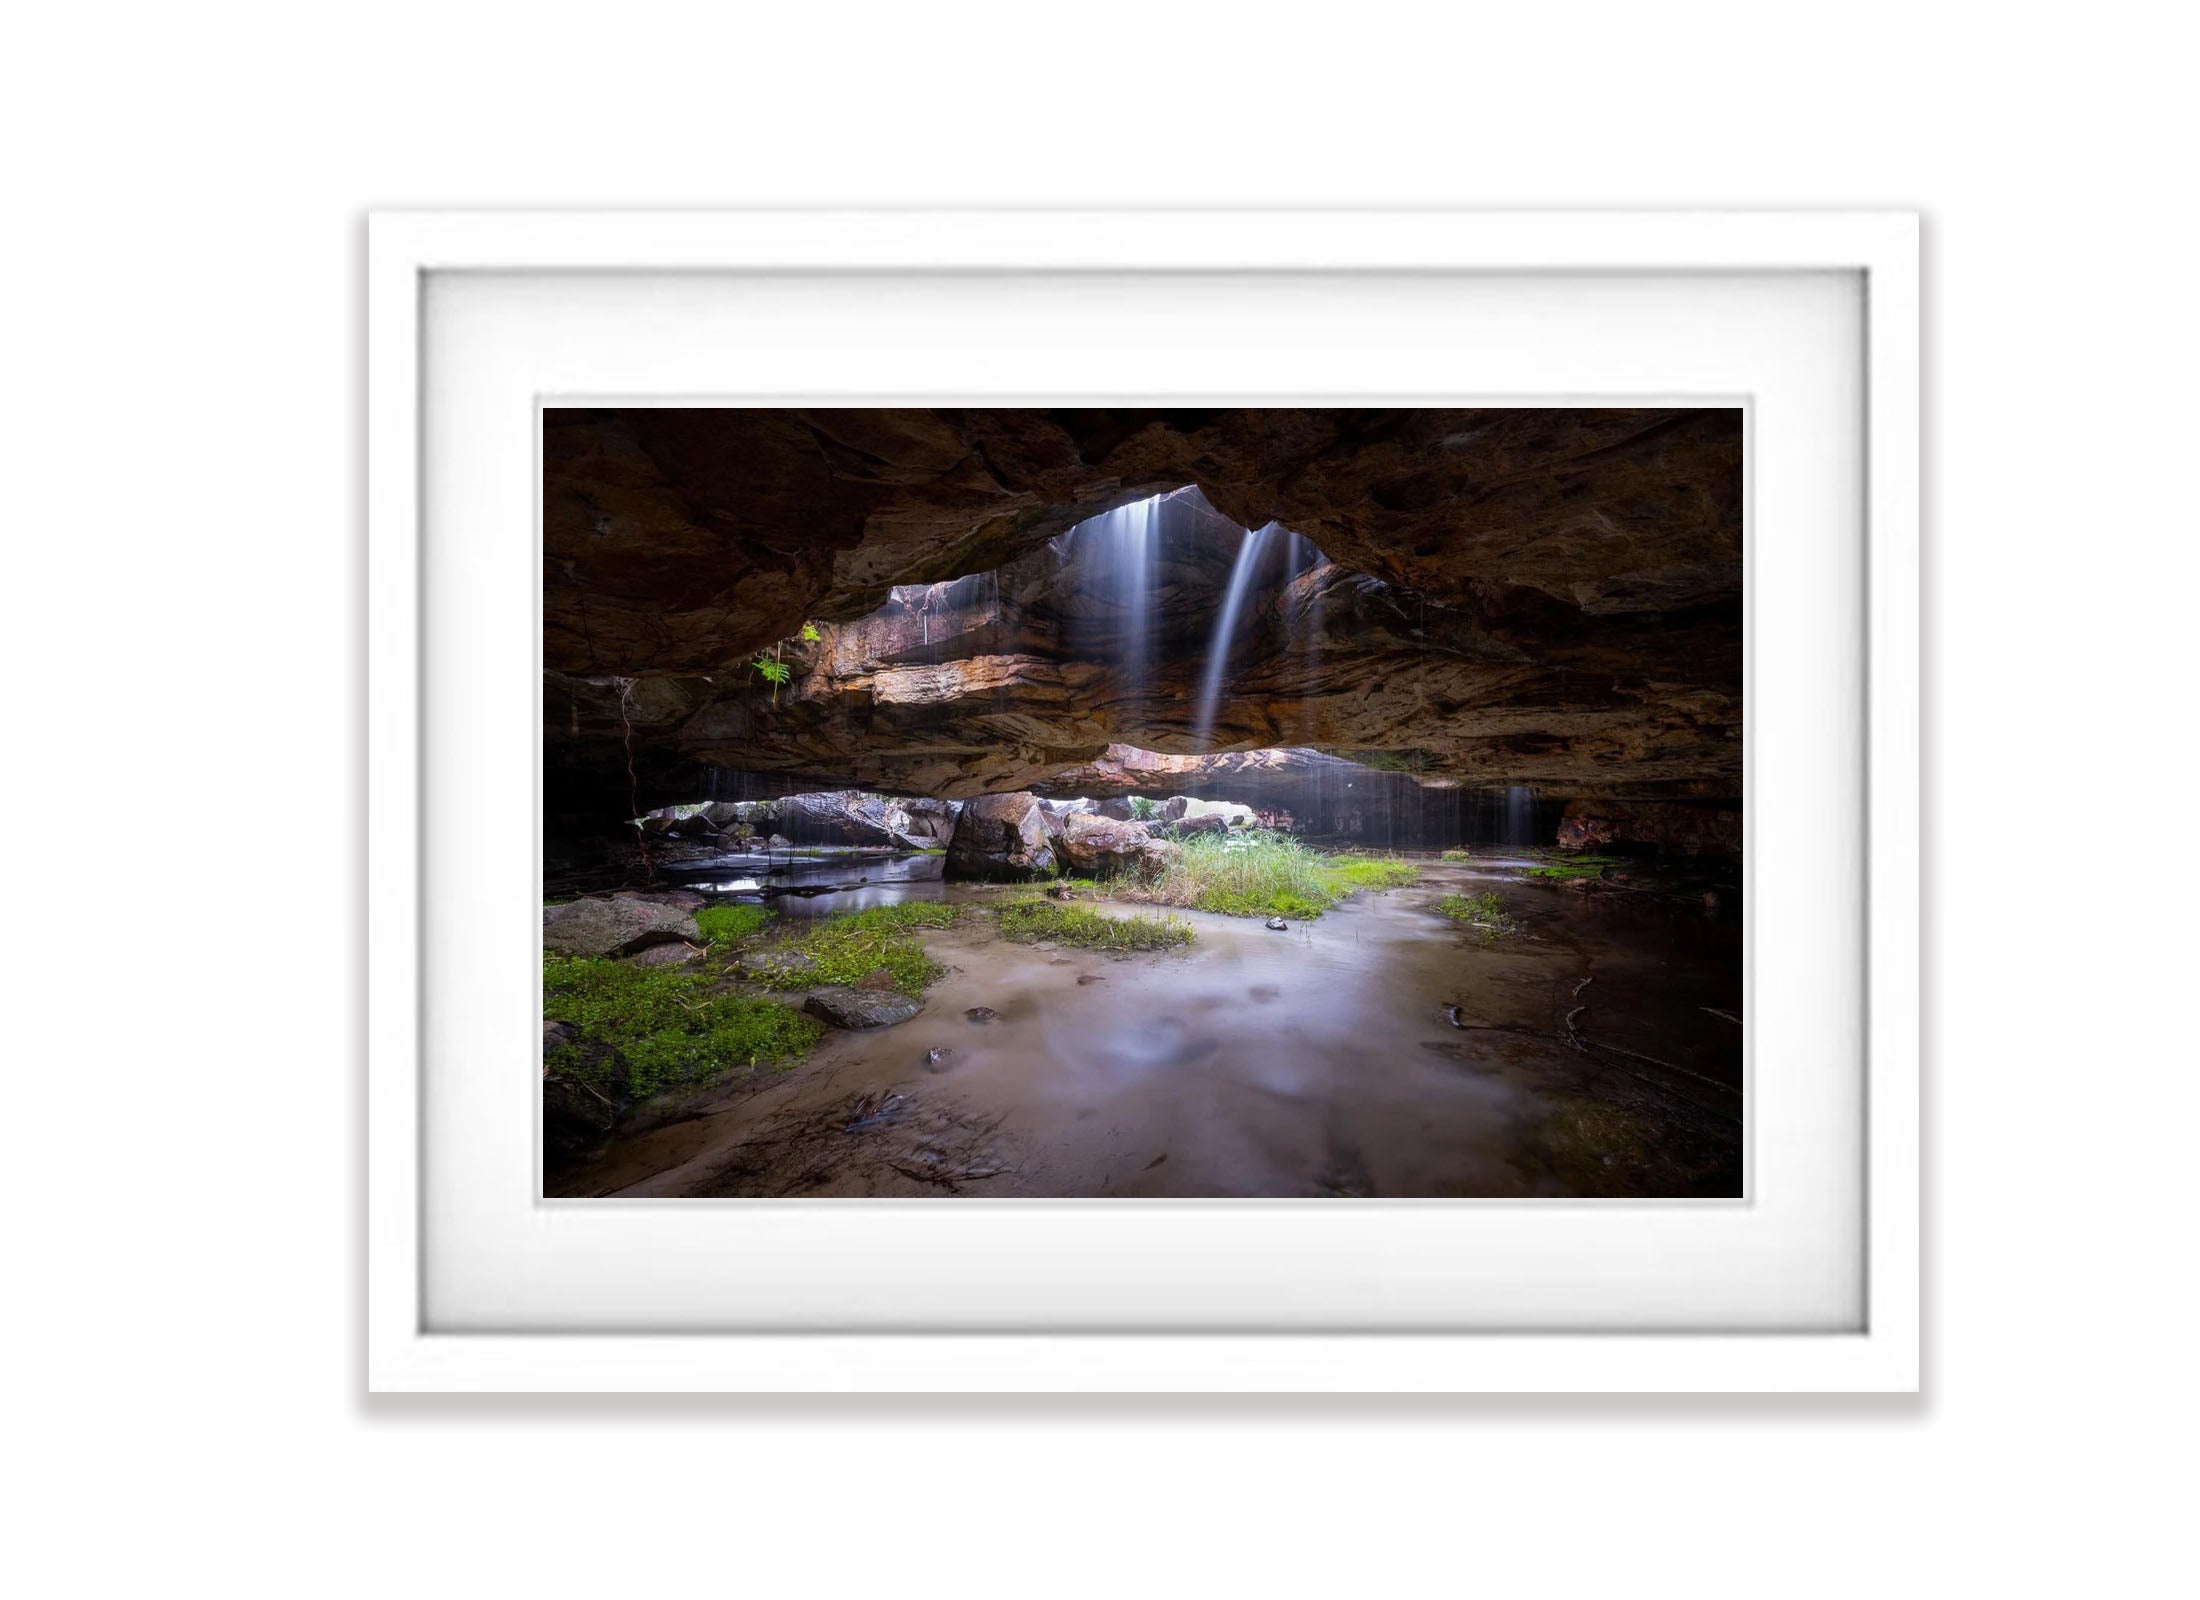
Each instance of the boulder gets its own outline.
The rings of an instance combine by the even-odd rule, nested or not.
[[[1176,847],[1154,839],[1143,823],[1116,820],[1079,812],[1067,817],[1060,847],[1072,870],[1097,876],[1110,876],[1126,873],[1146,879],[1157,877],[1176,853]]]
[[[1595,817],[1568,815],[1562,819],[1557,831],[1556,841],[1560,849],[1580,851],[1610,843],[1613,837],[1613,829],[1608,822]]]
[[[1173,831],[1180,838],[1204,834],[1220,835],[1229,832],[1229,822],[1222,815],[1211,814],[1203,816],[1188,816],[1175,823]]]
[[[1133,814],[1130,798],[1126,796],[1117,796],[1100,801],[1097,807],[1097,815],[1110,820],[1119,821],[1133,821]]]
[[[694,916],[679,908],[627,895],[600,899],[584,899],[564,905],[543,908],[543,948],[563,956],[594,957],[624,954],[655,944],[678,940],[702,941]]]
[[[800,844],[873,845],[896,842],[881,817],[885,807],[877,798],[854,791],[833,791],[785,796],[779,803],[779,830]]]
[[[1060,869],[1056,845],[1061,826],[1036,796],[1028,792],[977,797],[964,805],[949,843],[945,869],[949,876],[1022,879],[1053,875]]]
[[[806,1009],[836,1027],[853,1030],[875,1029],[902,1023],[923,1010],[923,1001],[888,989],[834,986],[816,990],[807,1000]]]
[[[961,802],[930,799],[915,799],[898,802],[907,816],[907,834],[918,848],[944,847],[952,836],[961,807]]]
[[[1186,816],[1188,807],[1193,803],[1188,797],[1178,795],[1161,802],[1156,813],[1156,819],[1163,822],[1177,822]]]

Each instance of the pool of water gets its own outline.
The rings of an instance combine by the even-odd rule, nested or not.
[[[671,883],[728,900],[770,903],[784,916],[832,915],[912,899],[938,899],[943,892],[943,855],[853,850],[799,850],[764,853],[735,853],[667,865],[659,876]]]
[[[562,1194],[1397,1197],[1707,1196],[1741,1193],[1744,1067],[1739,919],[1580,893],[1482,861],[1424,864],[1415,886],[1355,896],[1315,921],[1272,932],[1260,920],[1187,913],[1198,938],[1183,951],[1127,956],[1005,941],[982,913],[922,937],[948,970],[914,1020],[875,1032],[831,1032],[797,1069],[741,1081],[672,1122],[628,1133],[559,1185]],[[858,895],[934,897],[981,907],[1002,891],[936,879],[937,858],[920,858],[923,878],[880,881],[813,902],[777,898],[781,911],[852,908]],[[1493,941],[1462,930],[1433,910],[1442,895],[1499,884],[1515,930]]]

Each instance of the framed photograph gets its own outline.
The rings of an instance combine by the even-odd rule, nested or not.
[[[1041,213],[381,214],[370,222],[370,784],[369,1385],[378,1390],[1907,1390],[1919,1382],[1917,906],[1917,223],[1907,214]]]

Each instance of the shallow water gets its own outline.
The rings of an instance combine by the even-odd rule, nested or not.
[[[811,848],[767,853],[734,853],[668,864],[659,874],[667,882],[734,901],[767,901],[789,917],[833,915],[906,900],[942,898],[944,856],[876,850]]]
[[[554,1193],[602,1195],[1499,1196],[1739,1194],[1742,1174],[1740,921],[1525,881],[1495,860],[1425,865],[1414,887],[1357,896],[1317,920],[1272,933],[1258,920],[1189,913],[1198,940],[1184,951],[1121,956],[1000,941],[985,916],[924,935],[928,949],[951,969],[913,1021],[874,1033],[833,1033],[794,1071],[729,1084],[673,1121],[624,1136],[554,1185]],[[1430,909],[1441,894],[1495,883],[1519,929],[1487,944]],[[859,893],[911,894],[982,903],[999,891],[922,879],[882,883],[823,902],[776,901],[781,910],[852,908]]]

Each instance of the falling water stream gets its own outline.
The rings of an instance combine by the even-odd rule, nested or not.
[[[1157,496],[1112,509],[1071,528],[1061,548],[1068,559],[1081,569],[1081,589],[1106,598],[1110,612],[1107,647],[1119,662],[1125,688],[1135,694],[1151,682],[1154,649],[1153,604],[1156,581],[1159,508],[1168,496]]]
[[[1199,751],[1204,753],[1210,746],[1215,715],[1238,623],[1267,539],[1276,526],[1273,522],[1244,534],[1233,568],[1210,647],[1200,694],[1193,738]]]

